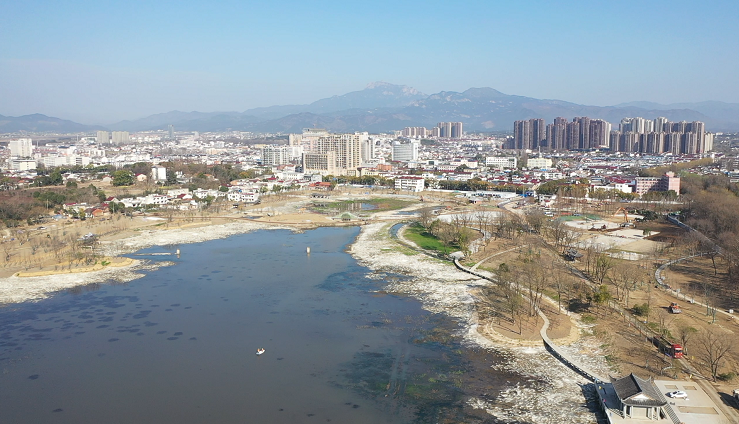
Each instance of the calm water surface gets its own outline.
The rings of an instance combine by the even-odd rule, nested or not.
[[[495,358],[479,352],[464,353],[451,333],[455,324],[423,311],[415,300],[378,293],[386,281],[365,279],[366,272],[343,249],[359,233],[357,228],[323,228],[300,234],[283,231],[263,231],[182,247],[182,258],[151,256],[150,260],[174,260],[177,264],[150,272],[146,277],[121,285],[107,285],[61,293],[42,302],[11,305],[0,309],[0,423],[31,423],[317,423],[492,422],[478,412],[465,409],[465,399],[487,393],[516,376],[494,374],[488,366]],[[173,252],[177,246],[152,248],[139,253]],[[267,350],[261,357],[254,354],[260,346]]]

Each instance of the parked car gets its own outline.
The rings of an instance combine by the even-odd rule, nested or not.
[[[674,391],[667,393],[667,396],[671,398],[678,398],[687,399],[687,393],[683,391]]]

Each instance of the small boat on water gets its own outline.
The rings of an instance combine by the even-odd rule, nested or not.
[[[257,348],[256,355],[261,355],[265,353],[265,349],[261,348],[259,348],[258,350]]]

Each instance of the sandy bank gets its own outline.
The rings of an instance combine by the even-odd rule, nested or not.
[[[66,263],[60,264],[52,270],[38,271],[22,271],[18,272],[13,276],[18,277],[39,277],[63,274],[82,273],[87,272],[98,271],[107,268],[126,267],[134,264],[138,261],[130,258],[117,258],[105,257],[100,259],[97,263],[88,266],[74,267],[70,267],[68,262]]]

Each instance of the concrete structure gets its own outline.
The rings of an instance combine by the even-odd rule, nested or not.
[[[663,176],[658,178],[652,177],[636,177],[634,181],[634,192],[640,195],[642,195],[650,191],[659,191],[663,192],[673,190],[674,192],[679,194],[680,190],[680,177],[675,176],[674,172],[668,172]]]
[[[610,383],[603,382],[597,383],[597,391],[599,398],[599,402],[610,424],[723,424],[729,422],[721,410],[697,382],[682,380],[646,380],[632,374],[618,379],[612,378]],[[687,394],[687,398],[671,398],[665,396],[672,391],[683,391]]]
[[[110,142],[109,133],[106,131],[97,131],[96,143],[101,144],[107,144]]]
[[[330,171],[327,173],[338,175],[355,175],[362,161],[362,145],[368,142],[369,136],[368,132],[356,132],[352,134],[329,134],[321,135],[314,141],[309,154],[303,154],[304,161],[308,160],[307,166],[304,162],[304,171],[308,173],[305,169],[309,169],[317,171]],[[333,153],[333,163],[330,162],[329,153]],[[304,133],[303,139],[307,138]]]
[[[705,132],[705,123],[699,121],[687,122],[671,122],[663,117],[659,117],[652,121],[637,117],[638,118],[625,118],[621,121],[620,130],[611,134],[610,150],[629,153],[633,152],[657,154],[663,153],[682,154],[703,154],[713,149],[713,134]]]
[[[392,145],[392,160],[404,162],[417,161],[419,157],[419,152],[420,142],[413,140],[406,143],[402,143],[396,140]]]
[[[537,158],[529,158],[527,161],[527,167],[530,169],[540,169],[545,168],[543,169],[551,168],[553,163],[551,159],[539,157]]]
[[[416,138],[424,138],[430,135],[430,131],[424,127],[405,127],[401,133],[403,137]]]
[[[166,181],[167,175],[167,171],[165,167],[158,166],[154,166],[153,168],[152,166],[152,180],[156,182],[159,181]]]
[[[265,146],[262,150],[262,164],[268,166],[278,166],[278,165],[290,163],[291,152],[292,146]]]
[[[13,140],[9,141],[8,146],[12,157],[26,158],[30,158],[33,154],[33,150],[32,139],[28,138],[19,138],[21,139]]]
[[[395,179],[395,189],[397,190],[419,192],[423,191],[425,187],[425,182],[424,178],[415,176],[400,176]]]
[[[37,168],[37,164],[35,160],[31,159],[26,159],[12,158],[14,159],[9,159],[8,163],[10,169],[18,171],[23,171],[34,170]]]
[[[303,169],[304,173],[315,173],[323,175],[337,175],[338,171],[336,164],[336,152],[328,152],[326,153],[304,153],[302,160]]]
[[[513,169],[517,168],[517,157],[486,157],[485,164],[488,167],[499,169],[509,168]]]
[[[128,132],[124,131],[113,131],[112,134],[111,143],[114,145],[122,145],[129,144],[130,142],[130,136]]]
[[[438,132],[438,137],[447,138],[462,138],[463,134],[463,122],[440,122],[437,124]]]

